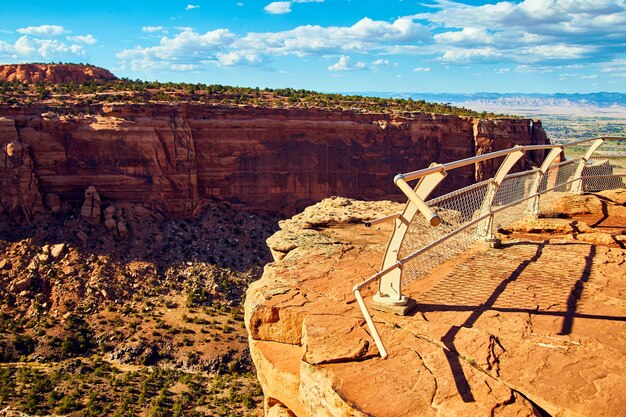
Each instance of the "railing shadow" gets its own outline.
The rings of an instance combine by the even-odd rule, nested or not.
[[[478,319],[485,311],[490,309],[509,284],[517,279],[530,263],[537,261],[540,257],[546,243],[545,241],[538,245],[535,255],[531,258],[523,262],[512,272],[508,278],[502,281],[484,303],[474,309],[464,323],[459,326],[453,326],[442,338],[442,342],[447,349],[445,353],[452,372],[457,389],[464,402],[473,402],[474,398],[470,386],[464,373],[454,345],[454,339],[462,327],[466,327],[471,328]],[[423,311],[422,307],[419,311]]]
[[[471,328],[486,311],[493,311],[507,313],[524,313],[541,316],[563,317],[558,335],[572,334],[575,318],[626,322],[626,317],[583,313],[579,312],[581,299],[586,284],[590,278],[594,259],[597,254],[596,246],[588,246],[589,250],[578,265],[579,275],[574,277],[547,285],[553,278],[548,271],[545,277],[534,276],[532,269],[525,274],[522,282],[516,282],[525,271],[543,256],[548,256],[546,263],[553,263],[551,257],[559,256],[559,251],[544,252],[548,241],[512,243],[506,247],[525,245],[528,249],[528,257],[517,265],[505,278],[496,283],[492,276],[476,284],[474,288],[470,288],[473,278],[454,276],[454,279],[444,279],[419,299],[417,311],[421,313],[432,313],[452,311],[470,313],[461,323],[453,323],[448,332],[441,339],[445,347],[445,353],[459,394],[465,403],[475,401],[455,347],[455,339],[462,327]],[[457,293],[447,298],[452,302],[447,303],[439,301],[444,293],[450,293],[452,288],[457,288]],[[529,306],[523,297],[526,293],[535,304]],[[473,271],[469,264],[462,266],[469,271]],[[533,285],[536,292],[526,288]],[[539,300],[533,297],[540,293]],[[559,245],[577,245],[564,243]]]
[[[563,321],[561,331],[557,334],[564,335],[571,334],[574,318],[580,298],[584,289],[584,285],[588,280],[590,275],[593,259],[596,254],[596,247],[591,245],[589,255],[585,257],[585,265],[581,276],[573,286],[567,299],[567,307],[566,314]]]

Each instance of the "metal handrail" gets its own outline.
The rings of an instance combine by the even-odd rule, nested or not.
[[[511,154],[520,150],[524,152],[528,151],[545,150],[557,148],[563,148],[575,146],[584,143],[593,142],[597,140],[626,140],[624,137],[599,137],[592,139],[587,139],[566,143],[568,144],[538,145],[527,145],[493,152],[443,164],[439,166],[431,168],[427,168],[396,175],[393,182],[397,182],[398,179],[403,179],[406,181],[411,181],[437,172],[448,171],[472,164],[482,162]]]
[[[360,290],[374,282],[380,280],[388,274],[398,269],[401,275],[404,264],[464,231],[482,222],[489,221],[498,213],[529,200],[537,199],[542,195],[572,184],[578,192],[582,191],[582,173],[585,165],[600,144],[607,140],[626,140],[624,137],[602,137],[571,142],[566,144],[517,146],[512,148],[442,164],[434,164],[427,168],[398,175],[394,178],[394,182],[404,193],[408,199],[425,218],[431,226],[437,226],[441,221],[438,214],[417,194],[420,184],[429,176],[437,174],[443,179],[450,170],[500,157],[507,157],[500,167],[499,171],[489,184],[494,186],[490,195],[491,200],[484,196],[489,209],[476,218],[461,226],[421,248],[395,261],[387,262],[388,266],[353,287],[353,292],[382,358],[386,358],[388,354],[361,294]],[[493,209],[493,198],[503,178],[513,178],[534,173],[541,177],[555,158],[562,154],[565,148],[585,143],[591,143],[586,155],[567,162],[578,164],[572,179],[542,191],[537,188],[529,195]],[[552,152],[545,159],[541,169],[536,168],[518,173],[507,175],[508,171],[512,168],[516,161],[528,151],[545,150],[561,149],[557,152]],[[396,213],[365,223],[369,226],[391,220],[398,220],[407,226],[412,221],[411,217],[405,217],[405,211]],[[620,177],[626,177],[626,173],[618,175],[591,175],[583,178],[588,179]],[[420,182],[414,189],[406,182],[420,178]],[[431,205],[442,198],[461,190],[454,192],[430,201]],[[431,190],[435,188],[440,182],[436,181],[428,186]],[[426,198],[428,194],[425,190],[422,194]]]

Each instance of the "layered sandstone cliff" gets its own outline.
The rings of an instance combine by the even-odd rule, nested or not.
[[[24,83],[51,83],[56,84],[73,82],[77,84],[81,84],[90,80],[115,80],[118,78],[107,70],[102,68],[84,65],[66,64],[8,64],[4,65],[0,65],[0,81],[12,82],[17,81]]]
[[[86,187],[94,185],[105,203],[141,203],[148,208],[174,215],[193,215],[210,199],[218,199],[245,206],[253,210],[265,210],[289,214],[331,195],[368,199],[401,198],[391,179],[395,174],[424,167],[432,161],[445,162],[511,146],[546,143],[547,139],[540,123],[525,119],[482,120],[448,115],[413,114],[402,117],[385,114],[361,114],[338,111],[243,108],[193,104],[147,105],[121,104],[50,110],[43,107],[0,107],[0,146],[14,141],[29,146],[40,195],[57,194],[64,203],[80,206]],[[463,186],[492,174],[494,166],[479,166],[475,169],[457,170],[447,178],[442,190]],[[521,162],[527,169],[534,155]]]
[[[476,247],[432,272],[430,276],[412,283],[402,290],[418,302],[414,313],[406,317],[370,310],[390,357],[381,359],[350,289],[376,272],[394,223],[390,222],[366,229],[360,222],[399,211],[399,205],[389,202],[362,202],[340,198],[328,199],[279,224],[282,229],[268,240],[276,261],[266,265],[262,279],[251,284],[247,292],[245,309],[250,348],[265,395],[266,416],[328,417],[357,416],[395,417],[454,416],[565,416],[610,417],[624,414],[626,371],[625,331],[626,299],[624,234],[626,193],[625,189],[584,196],[566,195],[556,202],[551,212],[560,218],[536,219],[514,223],[506,233],[501,250]],[[364,296],[368,305],[375,289],[370,287]]]

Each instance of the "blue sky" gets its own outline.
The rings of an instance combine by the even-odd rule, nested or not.
[[[470,93],[474,92],[581,93],[603,91],[626,92],[626,0],[534,0],[514,1],[384,0],[294,0],[288,1],[234,0],[62,2],[14,1],[0,0],[0,63],[65,61],[89,63],[111,69],[117,76],[150,80],[214,83],[245,86],[306,88],[321,91],[366,91]]]

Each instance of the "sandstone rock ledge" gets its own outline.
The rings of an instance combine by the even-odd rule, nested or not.
[[[338,198],[328,199],[281,223],[281,230],[268,240],[276,261],[266,266],[262,279],[249,286],[246,302],[246,319],[251,353],[265,394],[266,416],[625,416],[626,393],[626,253],[623,242],[624,222],[610,219],[626,219],[626,193],[622,191],[595,196],[564,197],[559,207],[573,207],[574,214],[561,213],[562,220],[549,219],[510,231],[502,249],[474,249],[405,289],[419,304],[413,316],[399,317],[388,313],[372,312],[390,356],[381,360],[352,295],[351,287],[378,270],[392,223],[366,229],[360,222],[400,211],[400,204],[386,202],[368,203]],[[594,219],[592,209],[599,204],[602,210]],[[609,235],[611,240],[582,237]],[[576,227],[562,227],[565,221]]]

